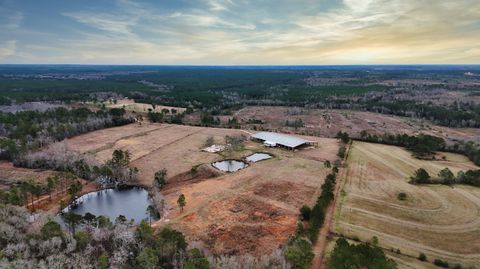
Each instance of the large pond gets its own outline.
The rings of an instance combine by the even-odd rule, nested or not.
[[[139,223],[144,219],[148,219],[148,215],[146,211],[148,206],[152,204],[151,200],[148,195],[148,193],[145,189],[138,187],[129,187],[131,188],[113,189],[106,189],[86,194],[78,198],[76,206],[70,206],[62,210],[65,213],[71,210],[76,214],[83,215],[88,212],[97,216],[103,215],[109,217],[112,222],[120,215],[125,216],[127,220],[133,219],[135,223]]]
[[[269,154],[265,153],[254,153],[254,154],[247,156],[246,159],[249,162],[256,162],[268,159],[270,159],[273,157]]]
[[[233,160],[226,160],[222,161],[214,162],[212,165],[216,168],[222,171],[227,172],[234,172],[244,168],[248,166],[245,162],[241,161]]]

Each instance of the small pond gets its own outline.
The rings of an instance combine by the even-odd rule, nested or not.
[[[254,154],[247,156],[246,159],[249,162],[256,162],[268,159],[270,159],[273,157],[269,154],[265,153],[254,153]]]
[[[214,162],[212,165],[216,168],[222,171],[227,172],[235,172],[248,166],[249,165],[242,161],[232,160],[226,160],[222,161]]]
[[[120,215],[125,216],[127,220],[133,219],[135,223],[139,223],[144,219],[148,219],[148,215],[146,212],[147,207],[152,204],[151,200],[148,195],[148,193],[145,189],[138,187],[120,188],[102,190],[86,194],[77,199],[77,206],[73,207],[69,206],[62,210],[65,213],[71,210],[76,214],[83,215],[88,212],[97,216],[103,215],[109,217],[112,222]]]

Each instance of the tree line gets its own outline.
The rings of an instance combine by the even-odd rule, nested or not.
[[[28,153],[60,140],[84,133],[100,129],[127,124],[133,122],[133,118],[126,115],[126,111],[121,108],[116,108],[105,110],[92,111],[86,108],[76,108],[70,109],[59,107],[60,108],[49,109],[45,111],[22,111],[14,113],[8,113],[0,112],[0,159],[14,160]]]
[[[480,170],[469,170],[465,172],[463,171],[459,171],[456,176],[453,173],[449,168],[445,168],[441,170],[435,178],[430,175],[424,168],[418,168],[411,177],[410,183],[415,184],[445,184],[443,185],[461,184],[475,186],[480,187]]]

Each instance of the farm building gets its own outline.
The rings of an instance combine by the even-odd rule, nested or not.
[[[268,147],[282,146],[292,150],[305,145],[314,145],[317,143],[313,141],[304,140],[304,139],[289,135],[271,132],[260,132],[252,135],[252,139],[255,140],[263,141],[264,145]]]

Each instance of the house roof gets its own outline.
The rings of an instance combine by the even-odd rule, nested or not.
[[[311,142],[311,141],[306,140],[296,137],[284,134],[269,132],[260,132],[255,134],[251,137],[258,139],[266,141],[273,142],[277,144],[293,148],[297,147],[303,144]]]

